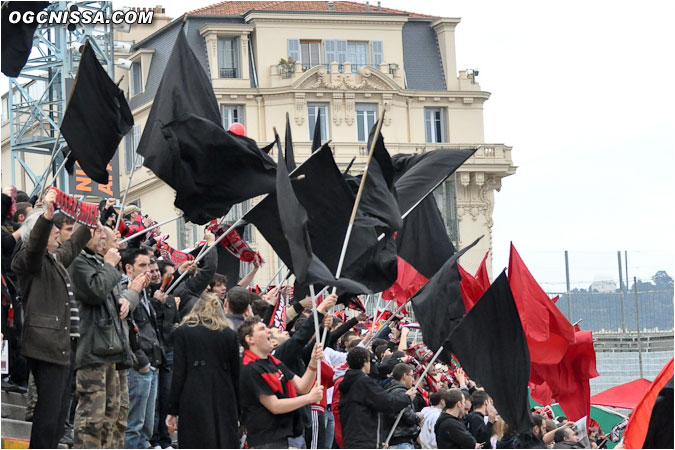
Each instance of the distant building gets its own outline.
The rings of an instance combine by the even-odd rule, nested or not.
[[[617,282],[611,279],[611,276],[607,275],[599,275],[595,277],[594,276],[594,280],[590,286],[588,291],[592,292],[596,291],[600,293],[614,293],[617,289]]]

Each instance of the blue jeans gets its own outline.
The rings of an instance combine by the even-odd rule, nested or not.
[[[126,449],[144,449],[148,448],[153,429],[158,382],[158,370],[151,370],[147,373],[141,373],[132,369],[128,373],[129,397],[129,411],[128,424],[125,433],[124,444]]]
[[[289,437],[288,440],[288,447],[293,447],[299,449],[305,449],[307,448],[304,434],[301,435],[297,437]]]
[[[388,448],[392,449],[414,449],[414,445],[412,443],[408,443],[404,442],[399,444],[393,445]]]
[[[325,432],[325,444],[323,448],[327,449],[331,449],[333,445],[334,437],[335,426],[334,417],[332,411],[329,404],[325,414],[326,431]]]

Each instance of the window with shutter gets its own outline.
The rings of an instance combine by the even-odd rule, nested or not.
[[[136,153],[136,150],[140,141],[141,133],[140,125],[135,124],[125,138],[125,169],[126,173],[131,172],[134,162],[134,160],[138,169],[142,164],[142,157]]]
[[[384,61],[383,56],[383,41],[372,41],[372,65],[379,69],[379,65]]]
[[[131,68],[131,77],[132,81],[131,86],[131,96],[137,95],[143,91],[142,82],[141,62],[133,62]]]
[[[300,49],[300,43],[299,39],[288,39],[287,42],[288,51],[288,55],[286,55],[296,61],[300,61],[301,60]]]

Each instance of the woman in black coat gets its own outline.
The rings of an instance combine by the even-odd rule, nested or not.
[[[239,375],[240,369],[239,346],[236,335],[225,315],[222,305],[214,294],[204,294],[177,328],[172,332],[171,337],[174,347],[174,370],[171,387],[168,412],[166,423],[169,430],[178,429],[178,442],[180,448],[238,448]]]

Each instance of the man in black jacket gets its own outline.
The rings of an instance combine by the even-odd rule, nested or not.
[[[34,377],[38,395],[31,432],[30,448],[56,448],[66,419],[70,389],[71,363],[71,338],[79,335],[79,329],[77,304],[72,292],[70,278],[66,270],[79,254],[91,237],[89,230],[83,227],[76,230],[68,241],[59,247],[58,237],[60,230],[53,224],[56,190],[49,190],[44,199],[45,211],[41,214],[37,210],[32,213],[21,228],[21,238],[24,245],[13,258],[11,268],[17,277],[24,308],[24,325],[22,331],[22,354],[27,360]]]
[[[410,405],[410,400],[415,397],[415,390],[409,389],[406,393],[407,399],[392,395],[379,386],[374,379],[367,375],[370,371],[370,352],[366,349],[359,346],[350,351],[347,357],[348,370],[339,386],[340,394],[339,408],[344,448],[378,448],[380,443],[385,439],[387,430],[381,429],[379,413],[396,414],[402,409]]]
[[[125,432],[125,448],[147,448],[153,432],[154,418],[158,381],[158,371],[165,361],[164,350],[156,315],[146,291],[150,279],[149,272],[150,260],[145,251],[137,248],[128,248],[122,256],[122,264],[128,278],[135,280],[140,274],[144,276],[144,288],[140,295],[140,304],[131,315],[133,327],[130,327],[130,338],[136,359],[136,364],[128,373],[129,395],[129,412],[127,428]]]
[[[466,449],[481,448],[482,446],[476,442],[472,435],[468,432],[461,418],[464,413],[464,398],[462,392],[458,389],[454,388],[446,391],[444,397],[446,409],[442,412],[437,421],[434,430],[436,435],[437,445],[439,449],[447,449],[462,448]]]
[[[389,448],[394,449],[413,449],[416,438],[419,435],[421,419],[414,411],[411,398],[407,395],[407,391],[414,385],[414,379],[413,366],[403,363],[399,363],[394,368],[392,372],[392,380],[386,391],[393,396],[408,402],[408,406],[405,408],[400,420],[395,429],[389,442]],[[385,432],[389,433],[395,422],[398,414],[388,414],[383,416]]]
[[[493,433],[493,426],[496,420],[497,412],[493,406],[490,396],[485,391],[477,390],[471,395],[472,411],[468,414],[466,422],[468,430],[478,443],[484,444],[484,446],[488,444]],[[484,419],[487,415],[487,421]]]
[[[178,306],[181,298],[176,298],[172,294],[168,295],[160,290],[164,273],[161,273],[158,263],[151,259],[150,273],[156,277],[152,280],[149,288],[152,293],[151,304],[155,312],[162,341],[164,345],[166,360],[164,365],[159,368],[157,402],[155,416],[155,424],[150,444],[154,447],[158,446],[165,448],[171,446],[172,440],[165,422],[168,411],[168,407],[173,370],[174,352],[170,335],[180,321]],[[155,267],[157,271],[156,275],[152,272]]]
[[[192,264],[186,269],[193,273],[184,278],[181,282],[172,292],[176,297],[180,297],[179,313],[181,320],[191,311],[194,305],[208,286],[214,275],[218,266],[218,257],[216,251],[209,251],[205,255],[201,264],[201,268],[197,269],[196,265]],[[211,246],[215,243],[215,238],[214,234],[206,229],[205,234],[206,245]],[[179,278],[183,269],[182,264],[175,273],[175,279]]]

